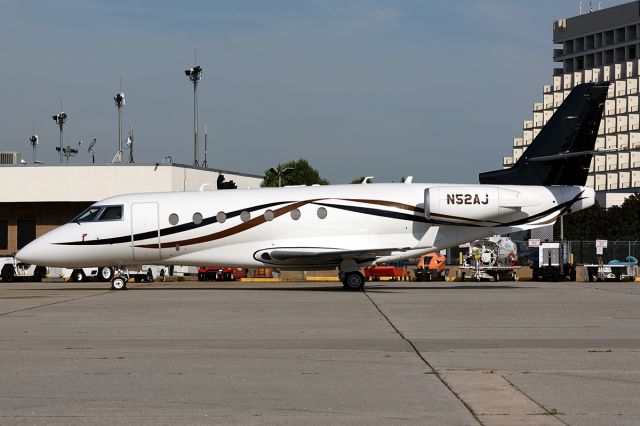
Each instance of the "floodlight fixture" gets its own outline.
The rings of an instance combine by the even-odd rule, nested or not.
[[[278,187],[281,187],[282,181],[282,176],[285,176],[290,174],[296,170],[292,167],[288,167],[280,170],[281,169],[276,169],[272,167],[268,171],[268,172],[273,174],[278,177]]]
[[[118,114],[118,144],[117,142],[118,151],[117,151],[113,162],[120,162],[122,157],[122,110],[125,105],[125,97],[124,92],[118,92],[114,97],[114,101],[117,108]],[[116,159],[121,159],[117,161]]]
[[[87,152],[89,152],[92,156],[92,164],[95,163],[95,152],[94,147],[97,141],[96,138],[94,138],[87,148]]]
[[[69,163],[69,157],[75,156],[78,154],[78,150],[70,147],[68,144],[66,147],[58,147],[54,148],[60,153],[60,155],[65,157],[66,158],[66,162]]]
[[[63,127],[67,120],[68,116],[65,112],[60,112],[57,114],[52,116],[53,120],[58,124],[60,137],[59,146],[56,150],[59,152],[60,158],[60,162],[62,165],[63,151]]]
[[[32,144],[33,153],[33,157],[32,159],[33,163],[36,163],[37,159],[37,152],[38,140],[38,136],[37,134],[33,134],[29,139],[31,146]]]
[[[199,163],[198,142],[198,113],[197,90],[198,83],[202,76],[202,71],[203,71],[201,66],[197,65],[193,67],[185,70],[185,74],[193,84],[194,92],[194,166],[198,167]]]

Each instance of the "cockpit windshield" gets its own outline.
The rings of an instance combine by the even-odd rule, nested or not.
[[[71,222],[79,223],[83,222],[106,221],[122,220],[123,216],[123,205],[118,205],[116,206],[91,206],[74,218]]]

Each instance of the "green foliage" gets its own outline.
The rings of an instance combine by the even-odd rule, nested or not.
[[[361,184],[364,180],[367,177],[363,176],[361,176],[355,179],[350,182],[352,184]]]
[[[593,207],[581,211],[564,217],[564,231],[565,239],[572,240],[593,240],[602,238],[611,239],[637,239],[640,235],[640,194],[634,194],[627,198],[621,206],[617,206],[607,209],[600,207],[597,202]],[[559,220],[555,225],[554,234],[559,236]]]
[[[275,169],[279,172],[287,168],[294,168],[293,172],[289,174],[281,176],[282,186],[293,185],[314,185],[312,184],[328,185],[329,181],[321,177],[317,169],[313,168],[306,159],[300,159],[279,164]],[[279,178],[277,173],[267,170],[265,173],[265,178],[262,184],[263,187],[279,187]]]

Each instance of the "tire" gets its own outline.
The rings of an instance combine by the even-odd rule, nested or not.
[[[198,281],[202,281],[201,282],[206,280],[206,278],[207,278],[205,273],[199,272],[198,275]]]
[[[126,290],[127,284],[125,279],[121,277],[117,277],[113,279],[111,288],[114,290],[118,291],[122,290]]]
[[[147,273],[145,279],[146,282],[152,282],[154,281],[153,274],[150,268],[149,270],[148,268]]]
[[[37,266],[34,271],[33,281],[36,282],[41,282],[43,278],[47,277],[46,276],[46,268],[39,266]]]
[[[576,271],[575,269],[571,269],[569,272],[569,280],[575,282],[577,278]]]
[[[15,273],[14,269],[12,265],[5,265],[2,270],[1,275],[4,281],[10,283],[14,281],[15,277]]]
[[[499,282],[500,280],[500,275],[498,271],[496,271],[494,276],[494,280],[495,282]]]
[[[99,267],[98,270],[98,279],[103,282],[111,281],[113,277],[113,269],[109,268],[111,267]]]
[[[365,282],[364,276],[359,272],[351,272],[347,273],[346,272],[343,282],[344,289],[350,291],[356,291],[363,290]]]
[[[75,271],[74,269],[71,275],[72,282],[82,282],[86,280],[86,275],[85,275],[83,270],[81,269],[76,269]]]

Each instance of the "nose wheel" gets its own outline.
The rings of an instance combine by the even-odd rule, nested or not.
[[[114,268],[114,278],[112,279],[112,283],[111,290],[127,290],[127,282],[129,281],[129,277],[128,270],[122,267]]]

